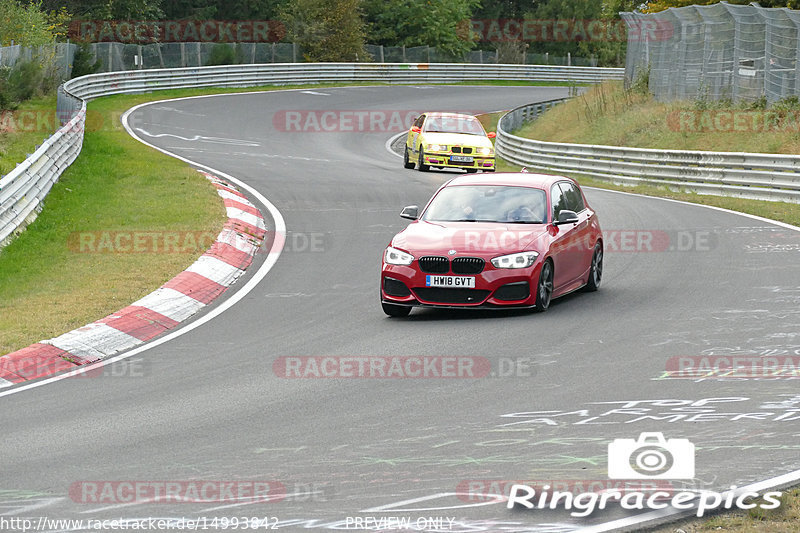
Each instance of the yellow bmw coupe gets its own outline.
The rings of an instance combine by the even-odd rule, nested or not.
[[[470,172],[481,170],[485,172],[495,172],[495,153],[491,139],[495,137],[495,132],[487,133],[478,119],[474,116],[454,113],[430,112],[418,116],[408,133],[404,153],[404,167],[412,170],[416,165],[419,171],[427,171],[431,168],[460,168]]]

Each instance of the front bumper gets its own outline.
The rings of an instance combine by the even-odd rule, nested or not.
[[[475,289],[432,288],[426,286],[427,277],[432,274],[421,272],[415,262],[411,266],[383,265],[381,280],[381,298],[383,302],[397,305],[454,308],[527,308],[535,306],[535,288],[542,262],[538,261],[532,266],[525,269],[495,269],[487,265],[482,273],[468,276],[475,278]],[[451,273],[442,275],[460,275]]]
[[[454,154],[447,152],[433,152],[424,154],[425,164],[432,166],[450,168],[473,169],[491,171],[495,170],[495,156],[489,156],[475,155],[466,157],[472,157],[472,162],[459,162],[451,160],[453,156],[458,156],[461,154]]]

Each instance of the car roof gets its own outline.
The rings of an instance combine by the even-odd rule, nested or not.
[[[555,183],[561,181],[574,181],[569,178],[564,176],[546,174],[523,172],[507,172],[505,173],[492,173],[470,174],[457,177],[448,182],[446,186],[473,185],[525,186],[537,188],[548,189]]]
[[[425,113],[421,113],[427,117],[442,117],[463,118],[476,118],[475,116],[467,114],[451,112],[427,112]]]

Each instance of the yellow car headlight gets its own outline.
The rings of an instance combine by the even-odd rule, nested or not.
[[[477,148],[476,153],[480,155],[485,155],[490,156],[494,155],[494,151],[492,148],[486,147],[481,147]]]
[[[434,144],[430,144],[426,145],[426,150],[429,151],[447,151],[447,147],[446,145]]]

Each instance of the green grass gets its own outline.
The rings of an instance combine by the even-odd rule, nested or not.
[[[537,120],[521,128],[516,135],[548,141],[664,149],[800,154],[800,128],[776,128],[772,131],[748,131],[741,128],[718,128],[713,131],[692,131],[688,124],[680,120],[681,115],[696,118],[696,125],[703,124],[703,117],[712,117],[720,111],[736,111],[745,117],[766,119],[763,111],[745,109],[737,106],[696,101],[657,102],[650,95],[624,90],[621,82],[614,81],[594,86],[583,94],[549,111]]]
[[[36,145],[40,144],[55,131],[55,118],[56,96],[54,95],[49,97],[36,99],[25,102],[16,111],[0,111],[0,175],[5,175],[15,168],[15,166],[25,160],[29,154],[35,150]],[[38,118],[42,117],[50,121],[49,124],[43,121],[33,123],[33,127],[25,127],[31,123],[28,117]]]
[[[224,207],[208,181],[184,163],[141,145],[120,128],[105,128],[98,131],[87,131],[81,155],[55,185],[46,199],[44,210],[29,228],[0,252],[0,354],[8,353],[37,341],[55,336],[100,318],[131,303],[159,286],[192,263],[204,250],[184,250],[180,253],[83,253],[70,246],[70,236],[80,232],[115,231],[220,231],[224,220]],[[106,116],[114,115],[149,97],[130,96],[98,100],[90,104],[90,109]]]
[[[700,533],[712,531],[724,533],[796,533],[800,528],[800,489],[793,490],[785,491],[781,499],[781,506],[774,510],[753,509],[729,512],[702,519],[688,519],[652,530],[656,533]]]

